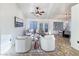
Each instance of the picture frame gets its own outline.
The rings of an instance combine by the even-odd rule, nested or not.
[[[14,26],[17,27],[23,27],[23,19],[22,19],[18,17],[14,16]]]

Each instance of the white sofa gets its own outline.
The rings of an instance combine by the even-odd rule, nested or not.
[[[17,53],[21,53],[26,52],[30,50],[32,46],[32,40],[30,36],[18,36],[15,41],[15,50]]]
[[[41,49],[45,51],[54,51],[55,49],[55,40],[54,35],[45,35],[45,37],[41,37],[40,40]]]

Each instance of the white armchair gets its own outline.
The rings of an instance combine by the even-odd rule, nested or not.
[[[21,53],[26,52],[30,50],[32,46],[32,41],[31,37],[25,36],[18,36],[15,41],[15,50],[17,53]]]
[[[54,35],[46,35],[45,37],[41,37],[40,41],[41,49],[43,49],[45,51],[54,51],[55,49],[55,40]]]

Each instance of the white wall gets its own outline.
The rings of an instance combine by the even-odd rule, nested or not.
[[[78,4],[74,6],[73,6],[71,10],[71,41],[70,39],[71,43],[71,46],[76,49],[79,50],[79,43],[76,42],[79,41],[79,4]]]
[[[0,33],[0,54],[1,54],[1,33]],[[1,31],[0,31],[1,32]]]
[[[2,38],[4,39],[1,39],[1,44],[6,41],[8,42],[5,44],[9,44],[7,43],[11,40],[5,36],[10,35],[11,35],[12,38],[10,39],[13,39],[12,41],[12,45],[14,43],[14,39],[17,35],[22,35],[23,27],[17,28],[14,27],[14,16],[16,16],[23,19],[24,20],[25,20],[21,11],[17,6],[16,4],[10,3],[12,4],[8,3],[6,3],[2,4],[4,3],[0,4],[0,26],[1,34],[1,38]],[[5,38],[2,37],[6,37],[6,40]]]
[[[16,29],[17,29],[19,28],[15,28],[14,25],[14,16],[15,16],[19,17],[23,19],[23,16],[21,11],[17,8],[16,4],[0,4],[0,15],[1,29],[1,34],[9,34],[13,33],[13,30],[15,33]],[[20,29],[21,29],[21,28],[20,27]]]

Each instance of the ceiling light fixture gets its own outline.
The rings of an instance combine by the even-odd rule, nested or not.
[[[33,15],[37,16],[41,16],[46,12],[42,10],[38,7],[35,7],[35,9],[32,13]]]

